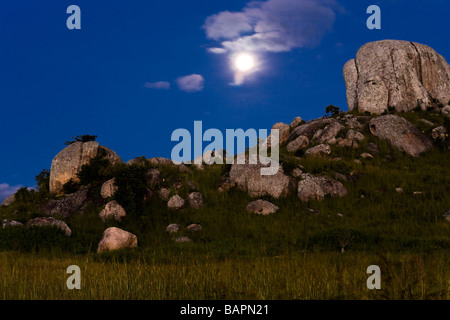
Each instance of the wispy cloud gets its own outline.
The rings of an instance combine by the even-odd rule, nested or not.
[[[220,41],[223,50],[230,52],[248,51],[253,52],[286,52],[296,48],[309,48],[317,46],[327,32],[331,31],[336,17],[335,12],[339,7],[335,0],[269,0],[265,1],[251,1],[239,12],[224,11],[207,18],[203,27],[209,39]],[[223,51],[213,48],[208,50],[213,53],[223,53]]]
[[[204,79],[202,75],[197,74],[194,74],[190,75],[181,77],[176,80],[178,85],[179,89],[186,92],[195,92],[202,91],[204,87]]]
[[[144,85],[144,87],[151,89],[165,90],[169,90],[171,86],[171,85],[169,82],[165,81],[159,81],[157,82],[146,82]]]
[[[17,190],[23,187],[22,185],[10,186],[9,184],[5,183],[1,183],[0,186],[0,204],[9,196],[17,192]]]

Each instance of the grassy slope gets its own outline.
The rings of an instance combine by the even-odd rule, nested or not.
[[[301,164],[308,173],[333,175],[337,172],[359,178],[344,182],[350,193],[346,197],[302,204],[295,195],[281,200],[268,199],[281,208],[274,216],[261,217],[246,213],[245,206],[252,199],[236,189],[226,193],[217,192],[218,183],[227,166],[212,166],[203,171],[195,170],[186,177],[196,183],[204,197],[206,206],[198,211],[188,208],[175,212],[167,210],[166,204],[155,197],[146,204],[139,216],[131,216],[118,226],[137,235],[139,240],[139,249],[98,255],[93,253],[104,229],[115,224],[105,224],[98,218],[99,208],[92,206],[85,215],[73,217],[67,221],[73,232],[70,240],[53,229],[28,230],[21,228],[0,229],[0,248],[6,252],[0,253],[0,283],[4,298],[72,298],[219,299],[400,298],[449,298],[450,225],[442,216],[450,207],[448,163],[450,151],[445,148],[435,149],[418,158],[411,158],[392,149],[386,142],[378,140],[366,132],[366,139],[358,151],[332,147],[334,156],[342,157],[342,161],[312,158],[297,158],[281,149],[281,159],[287,171]],[[170,222],[186,226],[192,223],[200,223],[204,230],[195,234],[179,233],[193,239],[193,243],[177,244],[164,230]],[[84,289],[77,294],[65,289],[65,268],[71,264],[78,264],[84,273]],[[383,273],[383,291],[371,292],[365,288],[366,268],[372,264],[380,265]],[[14,217],[13,212],[19,209],[19,220],[39,215],[33,202],[0,209],[0,218]],[[444,125],[443,118],[430,114],[409,113],[404,116],[426,132],[432,129],[417,121],[419,116]],[[359,164],[355,162],[368,142],[375,142],[381,149],[380,154]],[[350,242],[344,254],[339,253],[341,240]],[[305,208],[316,208],[320,213],[316,215],[306,212]],[[179,193],[184,197],[188,189],[182,188]],[[404,193],[395,192],[396,187],[403,187]],[[422,195],[414,196],[413,191],[423,191]],[[173,172],[168,172],[167,177],[174,177]]]

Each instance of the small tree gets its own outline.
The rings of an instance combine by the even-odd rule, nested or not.
[[[331,114],[331,116],[335,116],[339,114],[340,112],[340,108],[333,105],[330,105],[326,107],[326,114]]]
[[[66,140],[65,145],[69,145],[74,143],[77,142],[85,142],[96,141],[97,135],[79,135],[75,137],[72,137],[72,141],[67,141]]]
[[[48,193],[49,191],[50,171],[46,169],[43,169],[35,178],[35,179],[37,183],[38,191],[41,192]]]

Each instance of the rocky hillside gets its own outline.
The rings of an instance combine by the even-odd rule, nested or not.
[[[422,240],[430,246],[447,246],[450,215],[449,177],[447,165],[450,158],[449,140],[450,120],[450,69],[444,59],[428,47],[408,42],[383,41],[365,45],[344,68],[350,110],[306,122],[297,116],[290,124],[276,123],[272,128],[280,130],[280,168],[274,176],[261,176],[260,171],[263,164],[226,165],[210,164],[215,154],[209,152],[204,165],[176,165],[170,159],[138,157],[124,164],[115,152],[93,141],[72,143],[53,158],[47,181],[40,181],[38,191],[23,189],[3,202],[0,212],[4,230],[20,230],[22,239],[42,226],[57,228],[67,240],[60,240],[76,252],[86,252],[92,246],[99,252],[138,247],[168,246],[172,243],[189,243],[211,249],[210,244],[224,251],[231,250],[238,238],[243,251],[249,243],[254,245],[251,250],[280,250],[287,245],[292,247],[314,245],[333,248],[336,237],[349,238],[337,240],[338,248],[343,252],[354,239],[360,248],[390,244],[397,246],[422,244]],[[10,241],[9,245],[22,247]]]

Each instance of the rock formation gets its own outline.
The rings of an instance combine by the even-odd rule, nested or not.
[[[40,210],[44,213],[48,215],[53,216],[59,215],[63,217],[68,217],[77,214],[82,213],[84,205],[85,205],[88,198],[89,187],[82,186],[79,191],[67,195],[61,199],[56,200],[52,200],[40,207]]]
[[[355,59],[349,61],[345,64],[343,72],[347,89],[347,98],[349,109],[378,114],[383,113],[389,106],[394,107],[396,111],[401,112],[411,111],[419,105],[424,110],[435,103],[446,105],[450,98],[450,68],[445,59],[434,50],[428,46],[412,42],[392,40],[384,40],[365,44],[359,50]]]
[[[51,217],[39,217],[28,221],[27,226],[30,227],[45,227],[52,226],[57,228],[61,230],[65,233],[66,236],[71,236],[72,232],[70,228],[68,227],[66,223],[60,220],[56,220],[55,218]]]
[[[246,164],[240,164],[236,163],[232,165],[230,172],[230,177],[236,184],[238,188],[248,193],[252,197],[261,197],[267,195],[271,196],[275,198],[285,197],[292,193],[293,189],[295,188],[294,183],[294,179],[286,175],[281,164],[279,165],[277,174],[271,175],[261,175],[261,168],[270,166],[261,163],[260,158],[256,158],[256,156],[251,156],[246,158]]]
[[[329,195],[333,197],[341,197],[347,195],[347,190],[342,183],[335,180],[327,176],[314,176],[310,174],[303,174],[302,179],[298,184],[298,191],[297,195],[301,201],[318,200],[323,200],[326,195]]]
[[[370,121],[370,130],[372,134],[381,139],[387,140],[391,145],[404,152],[412,156],[417,156],[421,153],[433,147],[431,139],[426,136],[405,119],[396,115],[386,115],[375,118]]]

